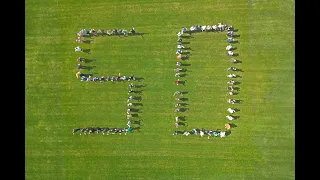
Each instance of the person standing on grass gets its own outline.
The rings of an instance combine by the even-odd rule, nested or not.
[[[176,77],[180,77],[180,73],[176,73],[175,76]]]
[[[235,109],[229,108],[228,107],[227,111],[232,114],[235,113]]]
[[[228,99],[227,102],[233,104],[235,104],[236,101],[233,99]]]
[[[76,46],[78,47],[75,47],[75,52],[82,52],[82,48],[81,50],[80,46]]]
[[[77,59],[78,62],[83,62],[84,60],[85,59],[80,57],[78,58]]]
[[[229,49],[228,54],[229,56],[233,56],[234,55],[233,51],[230,51]]]
[[[232,49],[232,45],[228,44],[230,45],[226,46],[226,50],[228,51]]]
[[[174,72],[178,72],[182,71],[182,68],[178,68],[174,69],[176,71]]]
[[[81,73],[79,70],[76,74],[77,80],[79,77],[79,76]]]
[[[174,125],[175,125],[175,128],[178,128],[179,125],[176,121]]]
[[[200,132],[200,136],[203,137],[204,133],[201,129]]]
[[[182,94],[180,91],[176,91],[173,95],[173,96],[181,94],[179,95],[183,95]]]
[[[228,115],[225,117],[229,120],[234,120],[234,117],[233,117],[229,115]]]
[[[180,38],[182,34],[181,34],[180,30],[177,34],[178,38]]]
[[[106,132],[107,135],[109,135],[110,128],[104,128],[102,132],[103,136]]]
[[[80,64],[80,63],[76,65],[78,66],[76,66],[78,70],[82,69],[84,67]]]
[[[192,133],[195,135],[199,134],[198,133],[196,129],[192,129]]]
[[[131,108],[128,108],[127,110],[127,114],[130,114]]]
[[[131,114],[127,114],[126,117],[128,119],[129,119],[133,116]]]
[[[128,103],[127,106],[130,107],[133,105],[132,103]]]
[[[74,135],[74,133],[78,132],[80,129],[81,128],[75,128],[74,130],[73,128],[72,135]]]
[[[133,96],[129,96],[128,100],[126,101],[128,102],[133,99]]]
[[[130,31],[134,37],[135,33],[136,35],[136,32],[133,27]]]
[[[185,48],[185,47],[181,45],[177,45],[177,48],[180,49]]]
[[[129,132],[133,131],[132,130],[132,128],[130,127],[126,129],[125,130],[125,135]]]
[[[131,124],[131,120],[130,120],[127,122],[127,125],[130,129]]]
[[[186,130],[183,134],[183,135],[188,136],[190,133],[187,131]]]
[[[231,80],[226,83],[228,84],[233,84],[231,85],[235,84],[235,81],[234,80]]]
[[[177,86],[178,84],[179,86],[180,81],[178,78],[175,82]]]

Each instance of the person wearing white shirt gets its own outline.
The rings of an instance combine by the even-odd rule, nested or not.
[[[228,45],[227,47],[226,45],[226,50],[228,51],[232,49],[232,45]]]
[[[76,48],[75,46],[75,52],[81,52],[83,50],[79,47],[81,46],[77,46]]]
[[[232,116],[228,115],[225,117],[229,120],[233,120],[234,118]]]
[[[230,51],[229,49],[228,54],[229,56],[233,56],[234,55],[233,51]]]
[[[236,111],[235,110],[231,108],[228,108],[227,111],[232,114]]]
[[[230,78],[235,78],[237,76],[234,74],[230,74],[226,76]]]

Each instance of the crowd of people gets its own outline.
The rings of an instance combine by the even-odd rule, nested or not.
[[[232,51],[236,48],[234,48],[231,43],[235,43],[238,41],[232,37],[236,34],[234,34],[234,29],[232,25],[228,26],[225,24],[219,23],[217,27],[217,25],[209,26],[211,25],[203,26],[198,25],[194,26],[191,26],[189,30],[190,35],[195,32],[214,31],[212,32],[218,31],[220,32],[227,31],[227,43],[230,43],[226,47],[228,57],[229,56],[233,56],[238,55]],[[225,124],[225,131],[217,130],[207,130],[203,128],[195,128],[190,131],[185,130],[183,131],[178,131],[179,123],[181,118],[185,119],[185,116],[175,116],[175,126],[176,130],[174,131],[173,135],[181,134],[187,136],[191,134],[194,135],[200,135],[200,137],[207,135],[209,140],[212,135],[216,137],[220,136],[221,138],[227,136],[230,132],[231,126],[230,122]],[[183,49],[185,48],[181,43],[183,42],[182,35],[187,32],[187,28],[183,27],[177,34],[178,38],[177,42],[179,43],[177,47],[178,48],[176,52],[178,61],[176,65],[175,73],[176,71],[175,77],[180,77],[179,71],[184,70],[179,67],[183,64],[179,61],[182,57]],[[228,95],[237,95],[236,89],[233,85],[237,83],[235,80],[229,80],[227,84]],[[231,114],[226,116],[227,120],[232,120],[236,119],[236,116],[231,115],[239,110],[235,108],[228,108],[227,111]],[[227,99],[228,103],[234,104],[238,102],[237,100],[233,99]],[[226,77],[233,78],[242,77],[235,74],[230,74]],[[230,67],[226,70],[231,71],[238,71],[239,69],[235,67]],[[172,96],[181,96],[183,95],[180,91],[176,91]],[[229,61],[235,64],[240,62],[232,57]],[[174,112],[179,112],[179,103],[176,103],[175,108],[176,108]],[[177,79],[175,84],[179,85],[180,80]],[[177,101],[181,98],[176,98]]]
[[[81,134],[87,135],[97,133],[95,134],[102,133],[103,135],[107,134],[105,135],[113,134],[117,134],[122,135],[122,133],[125,133],[125,135],[133,130],[133,128],[132,127],[124,128],[107,128],[109,127],[102,128],[98,127],[94,128],[92,127],[88,127],[86,128],[74,128],[72,131],[72,135],[76,134],[74,133],[79,133],[79,135],[83,135]]]
[[[79,70],[76,74],[77,79],[81,78],[81,81],[90,81],[101,82],[108,81],[112,82],[117,81],[134,80],[134,76],[120,76],[120,74],[117,76],[111,76],[103,77],[105,76],[97,77],[93,77],[92,75],[88,74],[88,75],[81,72],[81,70],[90,68],[82,64],[87,62],[87,59],[82,57],[78,57],[77,59],[78,65],[77,63],[76,68]],[[76,42],[78,43],[82,43],[85,41],[85,37],[87,37],[91,39],[91,36],[96,36],[103,35],[107,34],[107,35],[111,36],[112,35],[122,35],[127,36],[129,32],[125,29],[119,29],[107,30],[106,34],[103,29],[100,29],[97,31],[93,28],[89,30],[85,29],[80,30],[77,34]],[[84,51],[80,46],[76,46],[75,48],[75,52],[84,52]],[[133,36],[137,34],[134,28],[130,28],[130,32]]]
[[[90,127],[86,128],[76,128],[71,131],[73,135],[78,132],[85,135],[93,133],[112,134],[120,134],[125,133],[125,135],[133,130],[131,126],[133,117],[131,113],[133,104],[132,101],[137,99],[130,93],[134,92],[133,88],[136,86],[131,82],[129,85],[127,104],[127,109],[126,116],[128,128],[94,128]],[[226,131],[219,130],[207,130],[203,128],[194,128],[190,131],[185,130],[183,131],[178,131],[179,125],[182,125],[186,127],[185,116],[175,116],[175,121],[174,125],[176,129],[173,134],[174,135],[182,134],[186,136],[190,135],[200,135],[200,137],[207,135],[209,140],[211,136],[224,138],[226,136],[230,133],[231,125],[232,124],[226,123],[225,126]],[[227,43],[229,43],[226,47],[228,57],[237,55],[232,50],[235,48],[230,44],[238,41],[233,39],[234,33],[234,27],[219,23],[219,25],[205,26],[195,25],[197,26],[191,26],[189,31],[190,35],[195,32],[214,31],[212,32],[218,31],[222,32],[227,30]],[[135,80],[134,75],[128,76],[121,76],[120,73],[116,76],[98,77],[90,75],[87,76],[80,71],[86,67],[80,63],[86,62],[86,58],[80,57],[77,60],[77,69],[79,70],[76,74],[77,79],[79,78],[83,81],[90,81],[101,82],[108,81],[112,82],[119,81],[128,81]],[[184,69],[180,67],[183,65],[180,60],[184,58],[183,53],[185,46],[181,44],[183,43],[182,35],[187,32],[187,28],[183,27],[177,34],[178,38],[177,42],[178,42],[176,54],[177,54],[177,59],[175,71],[175,77],[179,77],[175,81],[176,85],[184,84],[186,82],[180,80],[180,72],[184,71]],[[84,37],[98,36],[100,34],[105,35],[104,30],[100,29],[96,32],[93,28],[89,31],[83,29],[77,33],[76,42],[80,43],[84,42]],[[181,97],[184,94],[180,91],[175,91],[173,95],[176,101],[174,112],[181,112]],[[237,82],[232,79],[227,82],[228,95],[237,95],[236,89],[234,86]],[[107,35],[121,35],[127,36],[128,34],[127,30],[123,29],[116,29],[112,30],[107,30]],[[228,108],[227,110],[230,114],[225,117],[231,121],[237,118],[231,114],[237,113],[238,109],[234,108]],[[242,76],[234,74],[228,74],[227,78],[237,78]],[[226,101],[231,104],[235,104],[239,101],[230,98]],[[83,49],[79,46],[75,47],[75,52],[83,52]],[[238,71],[238,68],[232,66],[227,69],[229,71]],[[228,61],[235,64],[240,62],[234,58],[232,58]],[[134,27],[130,31],[134,36],[136,33]]]
[[[234,74],[228,74],[227,77],[230,78],[231,78],[231,80],[227,81],[228,86],[227,87],[227,94],[231,96],[236,95],[238,94],[237,89],[232,85],[235,85],[239,83],[232,79],[241,77],[241,76]],[[234,108],[228,108],[227,110],[230,114],[226,116],[227,119],[231,121],[236,119],[238,117],[231,115],[238,111],[238,109]],[[234,42],[234,39],[232,39],[232,36],[234,36],[234,33],[233,28],[232,30],[228,30],[227,35],[228,39],[227,40],[228,43]],[[232,51],[234,47],[230,44],[227,46],[226,47],[227,52],[228,50],[228,56],[236,54]],[[227,102],[233,105],[239,102],[239,100],[231,99],[233,98],[229,98],[228,97]],[[227,67],[227,71],[231,71],[235,72],[240,71],[242,70],[232,66],[228,68]],[[231,58],[231,59],[227,61],[235,64],[239,63],[239,61],[234,58]],[[226,124],[226,128],[230,128],[230,124],[228,127]],[[231,39],[232,41],[229,40]]]
[[[103,135],[116,134],[120,134],[125,133],[125,135],[130,132],[134,129],[131,125],[133,120],[131,120],[132,116],[131,112],[133,103],[128,101],[135,99],[133,95],[130,95],[127,101],[128,103],[128,107],[126,117],[128,121],[127,124],[128,128],[98,128],[100,127],[94,128],[90,127],[86,128],[76,128],[72,130],[72,134],[79,133],[80,135],[84,134],[85,135],[95,133],[100,133],[100,131]],[[116,76],[109,76],[105,77],[105,76],[98,77],[90,75],[91,74],[87,75],[81,72],[81,70],[87,67],[80,63],[86,63],[86,58],[78,57],[77,60],[78,64],[77,65],[78,72],[76,74],[76,78],[86,82],[90,81],[99,82],[103,82],[108,81],[112,82],[119,81],[135,81],[136,79],[134,75],[128,76],[121,76],[120,73]],[[84,43],[84,37],[88,37],[101,35],[105,34],[103,28],[96,31],[92,28],[89,32],[85,29],[81,29],[77,34],[79,36],[75,39],[77,43]],[[125,29],[115,29],[113,30],[107,30],[107,35],[119,35],[123,34],[125,36],[129,35]],[[136,86],[131,82],[129,85],[128,95],[134,92],[133,88]],[[75,52],[83,52],[83,49],[79,46],[75,46]],[[136,33],[133,27],[130,31],[133,35],[137,34]]]

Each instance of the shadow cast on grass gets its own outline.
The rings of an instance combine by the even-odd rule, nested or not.
[[[186,121],[186,116],[179,116],[179,120],[184,121]]]
[[[240,87],[233,87],[234,90],[239,91],[240,91]]]
[[[188,123],[186,122],[178,122],[178,125],[187,126],[188,126]]]
[[[131,114],[133,118],[134,117],[138,117],[138,114]]]
[[[134,108],[130,108],[130,112],[139,112],[141,110]]]
[[[189,52],[183,52],[180,54],[184,54],[189,55],[191,53]]]
[[[135,95],[134,100],[141,101],[142,100],[142,96],[136,96]]]
[[[138,90],[140,91],[131,91],[136,94],[140,94],[143,93],[141,92],[145,90]]]
[[[87,44],[92,44],[90,43],[94,40],[83,40],[83,42]]]
[[[89,71],[97,66],[82,66],[81,69],[85,69]]]
[[[234,41],[228,43],[234,44],[238,44],[236,43],[240,44],[238,40],[234,40]]]
[[[132,127],[133,132],[135,130],[139,132],[140,132],[140,126],[136,126],[138,127]]]
[[[181,101],[188,101],[188,98],[176,98],[176,100]],[[182,104],[182,103],[181,102],[181,104]]]
[[[84,49],[83,52],[90,54],[91,52],[91,50],[89,49]]]
[[[232,128],[239,127],[237,125],[233,123],[229,123],[230,127]]]
[[[132,103],[132,105],[137,106],[143,106],[143,104],[141,103]]]
[[[135,120],[131,123],[133,124],[137,124],[137,125],[141,126],[141,121],[143,120]]]
[[[188,108],[180,108],[180,112],[184,112],[190,109]]]
[[[229,131],[228,129],[225,134],[227,136],[229,136],[231,133],[230,129]]]
[[[140,81],[144,80],[144,78],[142,77],[135,77],[135,80]]]
[[[93,59],[89,59],[85,58],[84,61],[85,63],[89,63],[97,60]]]
[[[193,36],[182,36],[180,37],[186,39],[195,38]]]
[[[138,85],[134,87],[138,88],[147,87],[145,86],[147,85]]]

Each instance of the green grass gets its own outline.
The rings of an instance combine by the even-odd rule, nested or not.
[[[32,1],[26,0],[26,14],[25,50],[26,58],[26,104],[25,175],[26,179],[198,179],[272,179],[282,180],[295,179],[294,122],[295,95],[294,62],[294,1],[204,1],[174,0],[88,1]],[[226,95],[227,69],[231,64],[227,63],[225,33],[194,33],[185,46],[190,48],[191,58],[184,62],[189,64],[187,76],[179,79],[187,80],[186,86],[176,86],[174,74],[176,59],[177,32],[184,26],[189,27],[198,24],[218,24],[219,22],[231,24],[240,31],[235,33],[240,35],[236,52],[241,54],[236,58],[244,62],[235,66],[242,69],[241,76],[240,93],[234,98],[241,99],[244,103],[234,105],[242,111],[235,113],[241,117],[234,122],[237,126],[227,138],[211,138],[192,136],[172,136],[174,129],[174,99],[172,95],[175,90],[185,91],[189,110],[177,114],[187,116],[188,128],[223,129],[226,119],[228,104]],[[97,76],[122,74],[145,78],[136,85],[143,85],[142,98],[139,116],[143,121],[140,132],[136,131],[125,136],[96,134],[88,136],[71,135],[72,129],[78,127],[125,127],[127,122],[125,118],[128,83],[105,83],[83,82],[75,78],[77,59],[80,56],[96,60],[87,64],[96,67],[89,71]],[[135,27],[136,31],[147,33],[142,37],[94,37],[91,44],[80,44],[85,49],[91,49],[91,54],[74,53],[76,33],[83,28],[107,29]]]

